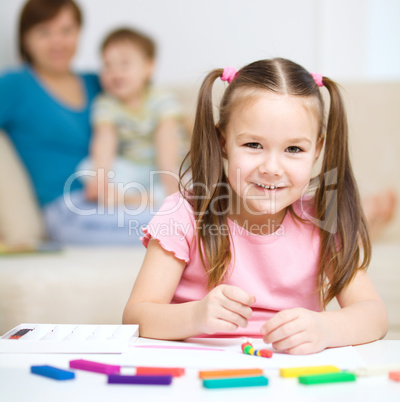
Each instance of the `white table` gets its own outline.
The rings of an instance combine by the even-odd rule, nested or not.
[[[265,387],[241,388],[210,390],[203,388],[198,376],[198,369],[226,367],[228,360],[236,359],[235,367],[258,367],[262,362],[263,358],[242,355],[237,352],[207,350],[213,347],[220,349],[221,340],[206,340],[202,343],[204,350],[195,350],[200,344],[177,343],[168,343],[139,338],[133,349],[121,355],[101,354],[0,354],[0,401],[8,402],[19,401],[40,402],[55,401],[59,402],[86,401],[155,401],[159,402],[178,401],[219,401],[239,402],[252,401],[306,401],[327,402],[364,401],[400,402],[400,383],[388,379],[386,375],[357,378],[356,382],[309,386],[299,385],[297,380],[280,378],[276,367],[264,368],[264,373],[269,379],[269,385]],[[68,368],[68,362],[73,359],[84,359],[113,364],[130,365],[144,365],[142,361],[146,361],[146,355],[150,366],[157,360],[162,365],[176,366],[186,361],[186,376],[174,378],[172,386],[150,386],[108,385],[105,376],[101,374],[77,371],[75,380],[65,381],[57,381],[31,374],[29,366],[47,364],[62,368]],[[400,364],[400,341],[379,341],[370,344],[354,347],[349,354],[368,365]],[[240,348],[240,340],[226,340],[226,345],[234,344]],[[209,359],[209,367],[205,367],[201,362],[203,357]],[[330,353],[340,354],[343,349],[331,349]],[[168,345],[168,349],[159,348]],[[189,345],[190,349],[181,349]],[[193,367],[197,365],[204,367]]]

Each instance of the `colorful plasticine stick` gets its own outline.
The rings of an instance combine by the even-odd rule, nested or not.
[[[280,368],[280,376],[288,378],[293,377],[297,377],[311,375],[340,372],[340,370],[337,366],[327,365],[325,366],[314,366],[298,367],[284,368]]]
[[[392,371],[390,372],[389,373],[389,379],[400,382],[400,371]]]
[[[47,365],[43,365],[41,366],[31,366],[31,373],[43,376],[57,380],[61,381],[62,380],[67,380],[74,379],[75,377],[75,373],[71,371],[61,369],[51,366]]]
[[[115,374],[120,373],[120,366],[101,363],[86,360],[82,359],[72,360],[69,363],[70,368],[99,373],[106,374]]]
[[[255,369],[236,369],[214,370],[209,370],[199,371],[199,378],[204,379],[220,378],[224,378],[228,377],[230,378],[235,377],[258,376],[263,376],[263,369],[253,368]]]
[[[112,374],[108,376],[108,384],[125,384],[148,385],[170,385],[172,381],[173,376],[171,375],[126,375]]]
[[[104,374],[120,374],[121,372],[121,366],[117,365],[106,364],[82,359],[72,360],[69,362],[70,368],[82,370]],[[136,372],[136,375],[170,375],[176,377],[181,376],[185,374],[185,368],[169,367],[138,367],[124,366],[123,368],[135,368]]]
[[[332,373],[328,373],[315,375],[303,376],[298,377],[299,383],[307,385],[325,384],[327,383],[344,382],[355,381],[356,377],[353,373],[347,372],[336,372]]]
[[[259,356],[268,358],[272,357],[273,353],[272,351],[265,349],[255,350],[253,346],[250,342],[246,342],[241,345],[241,346],[243,353],[251,355]]]
[[[170,375],[174,377],[179,377],[184,375],[185,373],[185,369],[183,368],[171,367],[136,367],[136,375]]]
[[[220,388],[246,387],[260,386],[264,386],[268,385],[268,379],[263,376],[258,376],[256,377],[241,377],[229,378],[207,379],[203,379],[203,387],[213,389]]]

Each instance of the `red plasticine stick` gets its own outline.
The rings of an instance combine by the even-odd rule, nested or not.
[[[185,369],[183,368],[160,367],[137,367],[136,370],[136,375],[170,375],[174,377],[179,377],[185,374]]]
[[[400,371],[393,371],[389,372],[389,378],[392,380],[400,382]]]

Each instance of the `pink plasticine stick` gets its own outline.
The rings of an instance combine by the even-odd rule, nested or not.
[[[96,362],[94,362],[82,359],[77,359],[79,360],[71,360],[69,363],[70,368],[99,373],[106,374],[116,374],[120,373],[120,366],[100,363]]]
[[[224,351],[226,350],[220,348],[200,347],[190,347],[182,346],[162,345],[135,345],[132,347],[139,348],[160,349],[173,349],[190,350],[211,351]]]

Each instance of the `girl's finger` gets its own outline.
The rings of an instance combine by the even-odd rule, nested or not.
[[[243,328],[247,327],[248,323],[248,320],[244,317],[243,316],[225,308],[222,308],[218,313],[217,318],[235,325],[238,327],[242,327]]]
[[[281,326],[298,318],[299,317],[299,313],[298,309],[290,309],[281,311],[276,314],[263,325],[260,330],[261,334],[265,336],[271,333]]]
[[[221,301],[221,305],[226,309],[231,311],[232,312],[240,315],[246,319],[250,318],[252,314],[252,309],[246,305],[244,305],[240,303],[227,298],[225,298],[225,299]]]
[[[286,353],[294,355],[305,355],[318,352],[324,349],[322,348],[316,348],[316,346],[311,342],[305,342],[303,343],[298,345],[292,348],[285,351]]]
[[[221,289],[224,296],[234,301],[241,303],[241,304],[249,306],[255,302],[255,300],[254,296],[253,296],[236,286],[225,285],[221,285]]]
[[[233,332],[237,330],[238,327],[239,326],[231,322],[220,319],[217,319],[216,321],[215,328],[215,332]]]
[[[307,342],[306,334],[305,331],[301,331],[283,339],[272,343],[273,348],[279,351],[287,351],[292,349],[306,342]]]
[[[291,321],[284,324],[265,335],[263,338],[266,343],[272,343],[281,341],[301,332],[305,329],[300,320],[296,319]]]

